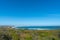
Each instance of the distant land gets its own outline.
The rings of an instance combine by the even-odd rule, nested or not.
[[[16,26],[4,25],[0,25],[0,27],[9,27],[17,29],[23,29],[34,30],[60,30],[60,26]]]

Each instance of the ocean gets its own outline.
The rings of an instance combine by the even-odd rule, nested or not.
[[[60,26],[19,26],[15,28],[19,29],[23,29],[28,30],[26,29],[31,30],[60,30]]]

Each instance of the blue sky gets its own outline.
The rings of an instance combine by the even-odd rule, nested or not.
[[[60,25],[60,0],[0,0],[0,25],[21,25],[19,26],[24,25],[22,26],[26,25],[24,26],[29,25],[43,25],[41,26],[45,25],[49,26],[50,25]]]

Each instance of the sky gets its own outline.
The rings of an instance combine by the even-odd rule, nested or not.
[[[0,0],[0,25],[10,25],[23,26],[47,26],[56,25],[60,25],[60,0]]]

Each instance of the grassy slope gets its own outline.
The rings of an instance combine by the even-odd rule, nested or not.
[[[54,40],[55,39],[56,40],[60,40],[58,37],[58,32],[60,34],[59,31],[60,33],[60,30],[20,30],[16,29],[18,30],[11,28],[0,28],[0,34],[5,34],[11,36],[13,40]]]

